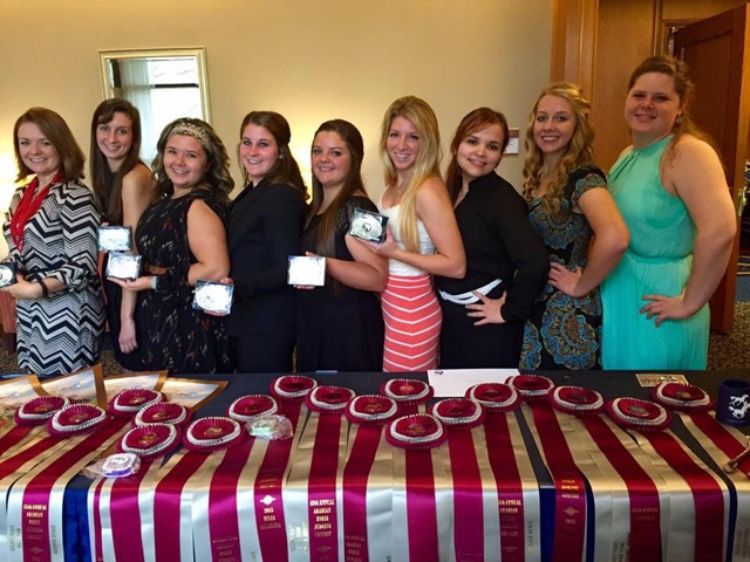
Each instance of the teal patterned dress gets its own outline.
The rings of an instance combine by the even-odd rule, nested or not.
[[[647,303],[642,298],[644,294],[678,295],[683,291],[692,267],[695,226],[682,199],[666,191],[661,182],[660,169],[663,154],[673,137],[669,136],[643,148],[628,150],[613,166],[610,176],[610,191],[631,234],[630,246],[618,266],[602,284],[602,299],[604,307],[604,325],[602,339],[602,361],[605,369],[702,370],[706,369],[709,334],[709,311],[707,303],[689,319],[667,320],[657,327],[654,318],[649,319],[638,311]]]
[[[598,289],[581,298],[571,297],[547,284],[535,304],[524,328],[524,337],[519,368],[523,370],[553,370],[557,369],[588,370],[600,368],[601,306]],[[567,265],[571,269],[586,266],[590,241],[593,233],[584,215],[573,211],[582,195],[589,190],[607,186],[604,172],[592,166],[584,166],[571,173],[564,191],[559,215],[552,217],[544,210],[541,198],[534,199],[530,204],[529,221],[543,240],[552,261]]]

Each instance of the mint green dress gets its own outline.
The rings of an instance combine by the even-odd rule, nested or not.
[[[665,150],[671,140],[671,136],[643,148],[629,150],[613,165],[607,184],[630,232],[630,245],[622,260],[601,286],[603,313],[602,340],[602,363],[604,369],[617,370],[666,369],[677,370],[706,369],[709,329],[709,312],[707,304],[690,318],[682,320],[666,320],[657,329],[654,318],[649,319],[638,311],[647,303],[642,297],[647,294],[674,296],[682,292],[691,271],[695,226],[682,199],[666,191],[660,180],[660,163]]]

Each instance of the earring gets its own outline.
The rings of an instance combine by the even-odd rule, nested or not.
[[[682,114],[681,114],[677,116],[675,120],[675,125],[679,127],[680,126],[681,126],[683,122],[683,118]]]

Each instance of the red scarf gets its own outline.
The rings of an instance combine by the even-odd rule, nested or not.
[[[28,222],[40,208],[48,193],[52,185],[64,181],[64,177],[61,171],[58,171],[52,179],[50,183],[43,188],[37,193],[35,193],[39,185],[39,180],[36,176],[26,188],[12,216],[9,228],[13,242],[20,252],[23,248],[24,242],[24,233],[25,227]]]

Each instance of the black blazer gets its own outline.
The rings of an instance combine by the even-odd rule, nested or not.
[[[295,289],[287,285],[288,256],[301,254],[300,240],[306,208],[303,193],[289,184],[272,184],[263,179],[256,187],[248,186],[233,202],[230,211],[228,234],[231,265],[231,276],[235,285],[234,302],[229,320],[229,334],[235,336],[275,333],[280,334],[293,334],[295,330],[296,300]]]

